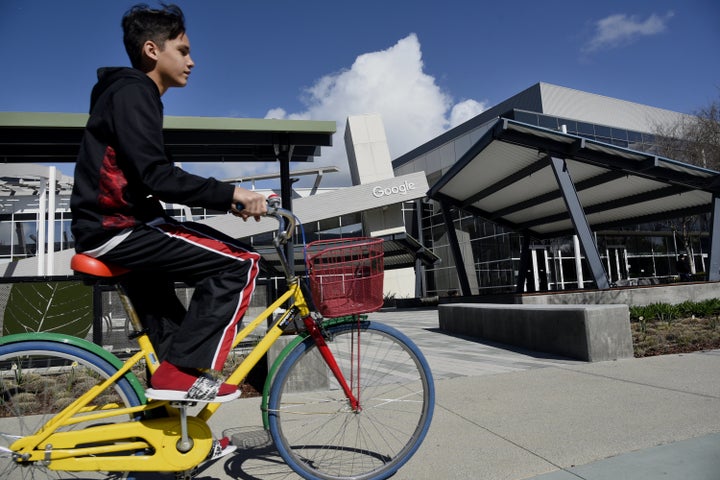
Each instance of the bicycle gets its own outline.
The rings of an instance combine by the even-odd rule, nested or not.
[[[237,333],[233,348],[269,321],[265,335],[224,381],[238,386],[285,331],[297,331],[297,336],[283,349],[268,371],[262,394],[261,413],[264,425],[282,459],[301,477],[318,480],[383,479],[395,473],[419,449],[432,420],[435,393],[431,371],[419,348],[401,332],[368,319],[367,312],[379,307],[361,302],[377,301],[378,268],[382,276],[382,257],[370,252],[373,241],[310,242],[308,264],[311,293],[303,278],[296,276],[284,250],[299,223],[292,213],[269,201],[268,214],[279,222],[273,243],[285,275],[287,289],[266,309]],[[115,286],[132,324],[139,350],[124,361],[87,340],[51,333],[14,334],[0,339],[0,438],[7,444],[0,447],[0,479],[68,477],[82,471],[84,478],[105,478],[105,471],[126,479],[132,472],[174,472],[178,478],[191,479],[195,468],[206,460],[215,442],[207,421],[222,404],[148,399],[142,380],[145,370],[151,374],[160,364],[150,341],[117,279],[127,271],[76,253],[71,267],[90,282],[104,282]],[[287,306],[285,312],[273,320],[273,312]],[[190,415],[187,408],[198,405],[199,411]],[[313,308],[314,294],[322,308]],[[348,304],[347,300],[359,298],[360,304]]]

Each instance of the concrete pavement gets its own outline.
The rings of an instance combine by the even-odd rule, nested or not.
[[[434,373],[436,388],[436,408],[432,426],[420,450],[392,479],[577,480],[648,480],[653,479],[720,480],[720,351],[590,363],[482,343],[468,338],[446,335],[438,330],[437,310],[376,312],[371,318],[397,327],[415,340],[426,356]],[[222,407],[210,422],[216,433],[242,438],[246,448],[201,469],[197,479],[298,479],[274,452],[261,428],[259,399],[249,397]],[[167,478],[156,474],[146,478]]]

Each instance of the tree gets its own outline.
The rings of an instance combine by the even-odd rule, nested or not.
[[[656,153],[663,156],[706,168],[720,171],[720,96],[707,106],[700,109],[693,115],[684,118],[676,124],[664,125],[656,125],[655,132]]]
[[[689,163],[715,170],[720,170],[720,100],[715,100],[708,106],[698,111],[690,123],[687,127],[686,136],[688,143],[688,152],[687,152]]]
[[[655,137],[656,153],[662,156],[713,170],[720,170],[720,96],[707,106],[700,109],[693,115],[685,117],[676,124],[656,125],[654,133]],[[671,220],[667,222],[674,235],[681,240],[683,251],[691,253],[690,234],[695,224],[699,220],[697,216],[689,216]],[[693,272],[695,271],[694,259],[691,255],[691,261]]]

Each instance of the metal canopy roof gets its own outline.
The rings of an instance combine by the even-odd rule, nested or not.
[[[337,129],[334,121],[288,120],[165,116],[164,138],[168,151],[175,161],[188,162],[275,161],[279,158],[307,162],[320,154],[320,146],[332,146],[332,136]],[[52,113],[0,112],[0,163],[58,163],[75,161],[88,114]]]
[[[720,173],[680,162],[506,119],[501,119],[428,191],[430,197],[464,209],[477,215],[537,238],[548,238],[575,233],[570,213],[552,165],[553,159],[562,159],[562,167],[571,179],[589,226],[595,230],[679,217],[711,211],[713,192],[717,192]]]

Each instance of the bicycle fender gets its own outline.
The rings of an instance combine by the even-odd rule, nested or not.
[[[28,333],[13,334],[0,337],[0,346],[23,342],[40,341],[68,344],[87,351],[101,358],[119,370],[124,364],[118,357],[96,344],[80,338],[62,334],[47,332],[26,332]],[[142,403],[146,403],[145,389],[132,371],[128,371],[125,376]]]

